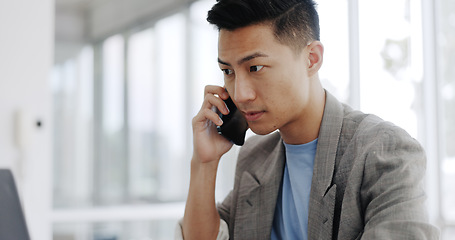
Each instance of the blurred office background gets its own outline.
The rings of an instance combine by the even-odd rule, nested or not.
[[[177,221],[183,214],[189,179],[189,165],[192,152],[191,119],[199,110],[205,84],[222,84],[222,75],[217,66],[217,31],[205,21],[206,13],[216,0],[18,0],[12,1],[0,0],[0,166],[14,170],[32,239],[78,240],[139,240],[172,239]],[[341,100],[368,113],[373,113],[404,128],[426,148],[428,159],[426,183],[430,220],[440,228],[444,240],[455,236],[455,67],[455,2],[450,0],[319,0],[321,39],[325,47],[324,64],[320,74],[324,86]],[[221,201],[232,187],[235,161],[238,148],[234,147],[222,160],[217,181],[217,200]]]

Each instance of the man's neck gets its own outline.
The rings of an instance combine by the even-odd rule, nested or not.
[[[299,118],[298,122],[295,122],[287,126],[282,129],[280,129],[280,133],[285,143],[295,145],[300,144],[304,144],[310,142],[314,140],[318,137],[323,115],[325,104],[325,100],[326,98],[324,89],[321,87],[313,91],[314,95],[311,98],[308,111],[303,112],[305,115]]]

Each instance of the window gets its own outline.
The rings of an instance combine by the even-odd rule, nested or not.
[[[191,119],[198,111],[203,95],[203,86],[209,83],[218,85],[223,79],[216,62],[217,33],[205,20],[205,14],[199,14],[209,8],[206,1],[194,3],[191,7],[154,22],[152,27],[125,34],[118,34],[88,48],[77,58],[55,67],[55,122],[60,124],[56,127],[55,147],[54,198],[54,239],[171,239],[178,219],[182,217],[189,181],[189,167],[192,148]],[[226,177],[219,179],[218,199],[224,198],[232,186],[235,161],[225,161],[227,170]],[[207,36],[202,42],[197,34]]]
[[[53,188],[54,196],[54,208],[60,208],[90,206],[92,201],[91,197],[93,178],[92,180],[93,145],[94,141],[93,136],[94,117],[93,114],[93,57],[93,49],[90,47],[85,47],[78,57],[63,64],[55,67],[53,78],[54,108],[54,140],[56,144],[54,148],[54,184]]]
[[[158,91],[157,114],[155,118],[157,122],[157,133],[160,140],[158,149],[159,169],[160,196],[164,201],[177,200],[183,201],[186,196],[185,191],[188,173],[185,168],[190,157],[187,140],[190,133],[190,118],[187,111],[186,103],[189,96],[187,86],[191,83],[191,79],[187,78],[186,53],[185,39],[186,39],[185,13],[179,13],[159,21],[155,26],[158,47],[156,68],[158,79]]]
[[[351,63],[349,61],[350,57],[349,40],[350,42],[348,15],[347,16],[348,6],[347,1],[331,0],[326,0],[324,1],[318,1],[318,5],[317,9],[320,16],[320,37],[324,47],[324,61],[320,71],[320,78],[323,85],[329,92],[338,97],[339,100],[345,102],[351,102],[350,80],[350,71],[349,71]],[[332,16],[330,17],[323,17],[325,16]]]
[[[453,188],[455,181],[455,108],[455,69],[452,67],[455,66],[455,46],[452,44],[455,40],[455,2],[448,0],[439,0],[436,6],[436,37],[437,44],[436,65],[436,82],[438,85],[437,92],[440,114],[438,115],[440,118],[440,127],[439,131],[440,137],[440,162],[439,166],[440,176],[439,180],[441,185],[439,194],[440,198],[440,217],[445,227],[443,228],[442,235],[444,239],[449,239],[455,235],[455,208],[453,204],[455,201],[455,195]]]
[[[361,109],[366,112],[373,112],[386,120],[391,121],[407,130],[413,137],[417,138],[418,121],[416,112],[421,112],[419,101],[419,92],[422,80],[421,61],[421,46],[412,46],[419,43],[420,32],[414,33],[414,24],[419,24],[420,12],[412,12],[414,6],[407,0],[398,1],[359,1],[360,57],[360,89]],[[387,17],[382,16],[387,11]]]
[[[94,160],[94,184],[93,195],[94,205],[102,205],[123,204],[127,195],[126,182],[127,175],[126,170],[126,142],[125,138],[126,134],[125,103],[125,72],[124,62],[125,58],[124,53],[125,41],[123,37],[119,35],[115,35],[105,40],[101,47],[102,52],[101,73],[101,78],[94,80],[99,81],[100,87],[96,93],[99,108],[96,114],[97,128],[94,130],[97,137],[97,147],[95,150],[96,156]]]
[[[128,47],[128,85],[127,97],[128,99],[127,113],[128,123],[128,156],[127,160],[128,164],[128,186],[130,197],[138,202],[156,201],[158,199],[159,183],[158,179],[159,169],[159,163],[150,160],[157,158],[158,142],[156,122],[156,117],[157,111],[156,107],[157,99],[155,96],[157,91],[156,70],[154,67],[156,63],[153,57],[155,49],[154,40],[154,32],[151,28],[132,35],[129,40]]]

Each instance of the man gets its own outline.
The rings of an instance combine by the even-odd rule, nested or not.
[[[366,115],[340,103],[321,86],[318,73],[323,61],[323,46],[319,40],[319,24],[314,2],[310,0],[219,0],[208,14],[208,21],[219,28],[219,65],[224,74],[225,86],[207,86],[201,110],[193,119],[194,150],[191,165],[190,189],[181,228],[184,239],[391,239],[438,239],[438,231],[427,223],[424,204],[425,196],[422,185],[426,162],[423,150],[417,142],[401,129],[372,115]],[[224,102],[230,96],[243,114],[251,130],[258,135],[248,139],[240,151],[236,169],[234,189],[220,205],[215,204],[215,179],[220,158],[232,147],[232,143],[218,134],[215,125],[223,125],[222,119],[212,110],[215,106],[223,115],[230,113]]]

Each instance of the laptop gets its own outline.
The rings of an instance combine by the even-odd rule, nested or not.
[[[28,240],[30,239],[26,224],[25,218],[23,212],[14,179],[12,174],[9,169],[0,169],[0,240]]]

